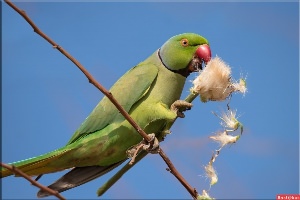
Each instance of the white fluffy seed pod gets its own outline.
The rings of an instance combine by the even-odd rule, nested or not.
[[[203,102],[212,101],[220,101],[225,99],[229,96],[228,95],[232,93],[234,89],[231,86],[231,81],[230,83],[231,75],[231,70],[229,66],[218,57],[215,57],[209,61],[206,67],[201,71],[199,76],[193,81],[194,86],[192,89],[196,92],[200,94],[201,99]]]
[[[244,78],[242,78],[238,81],[240,82],[233,83],[232,85],[234,88],[234,90],[239,92],[243,94],[245,94],[247,91],[246,83],[246,79]]]
[[[231,70],[230,66],[225,63],[221,58],[215,57],[210,60],[207,64],[205,68],[201,71],[199,75],[193,82],[192,91],[200,94],[201,102],[214,101],[221,101],[226,99],[231,93],[236,92],[242,92],[244,95],[247,89],[245,79],[242,79],[238,82],[232,82],[231,75]]]
[[[217,183],[218,181],[218,177],[216,172],[212,164],[213,163],[212,160],[204,167],[205,169],[205,170],[207,178],[211,179],[210,180],[210,186],[211,186]]]
[[[212,200],[215,198],[210,197],[206,190],[203,190],[201,195],[199,194],[198,193],[197,200]]]
[[[236,143],[237,141],[240,137],[240,135],[234,136],[230,135],[225,131],[221,131],[223,132],[219,132],[214,135],[215,136],[210,136],[209,138],[220,144],[220,149],[217,151],[219,151],[226,145]]]

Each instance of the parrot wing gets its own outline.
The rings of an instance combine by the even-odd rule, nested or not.
[[[60,192],[59,193],[78,186],[95,179],[112,170],[122,164],[126,159],[114,164],[113,164],[109,166],[94,166],[80,167],[76,167],[74,168],[59,179],[52,184],[48,186],[49,188],[58,192]],[[51,194],[46,191],[42,190],[40,190],[36,195],[40,198],[45,197],[51,195]]]
[[[137,102],[141,98],[145,95],[152,84],[158,73],[158,69],[156,65],[147,63],[148,64],[141,64],[136,66],[131,69],[120,78],[112,87],[110,91],[115,98],[128,113],[133,104]],[[105,96],[98,104],[91,113],[76,131],[72,137],[69,141],[68,144],[72,143],[78,139],[83,137],[89,134],[102,129],[114,121],[119,112],[115,106],[111,103],[109,99]]]

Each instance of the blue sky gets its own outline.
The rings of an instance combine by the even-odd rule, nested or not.
[[[219,177],[219,182],[208,191],[212,197],[220,198],[274,199],[278,193],[299,193],[299,3],[218,2],[164,3],[151,2],[145,3],[23,3],[17,2],[16,5],[23,9],[44,32],[80,61],[94,76],[102,84],[108,89],[126,71],[149,56],[173,35],[186,32],[195,32],[209,39],[213,56],[217,55],[232,66],[233,76],[238,78],[241,72],[247,76],[248,92],[245,97],[241,95],[234,95],[231,101],[231,107],[238,110],[239,118],[245,127],[245,132],[237,144],[224,149],[215,164]],[[39,155],[63,146],[103,96],[98,90],[93,87],[76,67],[43,39],[33,32],[31,27],[12,9],[3,2],[2,12],[2,161],[7,163]],[[209,181],[204,178],[204,168],[217,144],[209,140],[208,136],[221,129],[218,119],[210,112],[225,109],[227,102],[216,102],[202,103],[196,99],[192,110],[186,113],[186,118],[178,120],[172,128],[172,133],[161,145],[174,164],[191,185],[200,192],[204,189],[209,190]],[[149,155],[131,170],[102,197],[106,198],[169,198],[191,199],[190,195],[169,172],[165,171],[166,165],[158,155]],[[2,180],[2,199],[29,199],[36,198],[37,189],[21,178],[9,177]],[[74,198],[89,199],[96,198],[96,191],[115,171],[84,185],[62,193],[67,199]],[[63,172],[44,176],[40,183],[47,185],[61,176]],[[191,83],[187,81],[182,98],[188,94]],[[193,80],[196,75],[191,75],[188,80]]]

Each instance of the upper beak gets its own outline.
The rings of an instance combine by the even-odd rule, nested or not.
[[[210,60],[211,58],[211,51],[209,45],[205,44],[201,45],[200,45],[196,51],[196,53],[200,60],[205,62],[206,65]]]

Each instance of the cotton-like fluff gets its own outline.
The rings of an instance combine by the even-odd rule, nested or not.
[[[211,179],[210,180],[210,186],[211,186],[217,183],[218,181],[218,177],[216,172],[212,164],[213,164],[213,160],[212,160],[204,167],[205,169],[205,170],[207,178]]]
[[[212,200],[215,198],[210,197],[206,190],[203,190],[201,195],[199,194],[198,193],[197,200]]]
[[[226,99],[234,90],[230,81],[231,77],[231,68],[223,61],[218,57],[215,57],[209,61],[206,67],[201,71],[199,76],[193,81],[194,86],[192,89],[196,92],[200,94],[201,100],[201,101],[205,102],[210,101],[220,101]]]
[[[247,91],[246,83],[246,79],[244,78],[240,78],[239,82],[233,83],[232,86],[233,86],[235,91],[239,91],[240,93],[245,94]]]
[[[240,137],[240,135],[234,136],[230,135],[225,131],[221,131],[223,132],[219,132],[214,136],[210,136],[209,138],[219,143],[220,145],[220,149],[216,151],[220,151],[225,145],[236,143],[237,141]]]
[[[243,124],[239,121],[237,120],[236,113],[238,111],[229,109],[225,112],[224,113],[223,111],[221,116],[218,115],[214,112],[212,113],[222,120],[220,124],[225,128],[229,128],[225,130],[228,132],[231,131],[234,131],[238,129],[239,127],[241,130],[241,134],[243,131]]]

